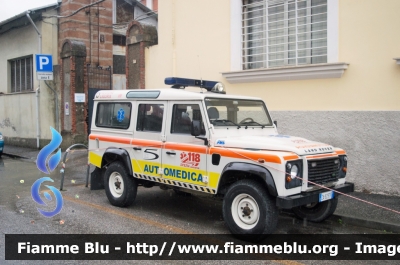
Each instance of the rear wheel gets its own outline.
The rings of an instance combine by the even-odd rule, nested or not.
[[[137,182],[133,177],[129,175],[124,165],[120,162],[113,162],[107,169],[105,173],[104,180],[104,184],[107,196],[111,204],[115,206],[121,207],[125,207],[131,205],[134,201],[136,197],[137,191]]]
[[[260,183],[252,180],[240,180],[229,187],[227,192],[224,197],[223,204],[223,217],[231,233],[237,237],[245,240],[258,241],[264,238],[269,234],[273,233],[276,227],[279,213],[274,201],[273,197],[271,197]]]
[[[336,209],[338,202],[338,198],[336,197],[330,200],[318,203],[314,203],[297,207],[292,209],[296,216],[302,219],[306,218],[308,220],[312,222],[321,222],[323,221],[332,215]]]

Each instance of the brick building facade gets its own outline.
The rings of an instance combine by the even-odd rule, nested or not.
[[[61,46],[64,41],[68,39],[72,39],[81,41],[85,44],[87,56],[86,59],[86,63],[98,66],[112,66],[112,60],[113,24],[113,4],[112,0],[106,0],[95,6],[88,7],[74,15],[69,17],[59,19],[59,48],[61,53]],[[60,16],[67,16],[81,8],[97,1],[89,0],[63,0],[60,9]]]
[[[126,33],[131,22],[136,20],[138,25],[145,24],[156,24],[157,18],[152,17],[152,22],[148,20],[149,16],[158,16],[151,9],[152,5],[158,6],[157,0],[143,2],[132,0],[62,0],[59,12],[59,51],[61,55],[59,62],[61,66],[61,92],[62,97],[61,120],[64,142],[70,143],[85,142],[87,134],[90,130],[90,121],[91,112],[89,106],[95,92],[101,89],[107,89],[144,88],[144,54],[145,40],[138,41],[141,48],[133,55],[142,66],[137,70],[133,61],[126,63]],[[73,101],[75,93],[84,93],[87,101],[83,103]],[[132,85],[127,86],[126,75],[129,72],[133,73],[132,76],[139,76]],[[124,71],[125,67],[135,69],[130,71]],[[157,39],[156,29],[153,39]]]

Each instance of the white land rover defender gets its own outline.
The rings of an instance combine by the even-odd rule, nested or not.
[[[346,182],[347,158],[345,151],[322,143],[311,141],[301,138],[278,134],[276,126],[272,121],[265,104],[260,98],[226,95],[220,83],[209,81],[178,78],[166,78],[165,83],[173,87],[169,89],[99,91],[95,96],[91,132],[89,139],[89,162],[96,167],[91,177],[91,189],[105,188],[107,197],[112,205],[121,207],[128,206],[134,202],[137,191],[137,186],[169,188],[179,193],[204,193],[223,198],[223,217],[230,231],[237,236],[244,238],[250,235],[259,239],[273,232],[277,224],[279,209],[291,209],[298,217],[317,222],[322,221],[332,215],[336,208],[338,201],[336,190],[344,193],[353,192],[354,184]],[[185,86],[196,86],[206,90],[204,93],[184,91]]]

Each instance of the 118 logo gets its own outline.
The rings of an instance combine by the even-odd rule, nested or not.
[[[187,152],[182,152],[180,156],[181,162],[181,166],[194,168],[198,168],[199,166],[200,160],[201,162],[200,154],[191,152],[185,153]]]

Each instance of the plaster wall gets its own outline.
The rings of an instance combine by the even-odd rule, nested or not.
[[[400,111],[272,111],[271,115],[273,119],[278,121],[278,130],[280,134],[302,137],[308,139],[327,143],[345,150],[348,156],[348,170],[347,177],[348,181],[355,183],[355,190],[396,195],[400,195],[400,186],[398,172],[398,163],[400,160],[400,135],[398,131],[400,127]]]
[[[32,25],[28,25],[17,30],[13,30],[6,33],[0,35],[0,59],[0,80],[4,80],[3,81],[0,86],[0,92],[9,93],[11,87],[10,74],[10,67],[9,60],[31,55],[31,56],[39,52],[39,45],[38,36]],[[38,81],[34,77],[34,87],[38,87]],[[4,82],[5,79],[8,82]]]
[[[164,82],[165,77],[175,76],[191,78],[223,81],[220,73],[224,70],[228,70],[230,65],[230,36],[229,30],[230,24],[229,8],[230,1],[226,0],[216,1],[209,0],[201,1],[188,0],[184,1],[180,0],[167,0],[158,2],[158,45],[152,46],[146,49],[146,88],[165,87]]]
[[[340,0],[336,1],[338,8],[338,62],[350,63],[342,78],[301,80],[231,84],[222,77],[221,73],[231,71],[231,34],[241,34],[231,31],[231,4],[239,0],[202,1],[188,0],[167,0],[159,2],[159,44],[146,49],[146,88],[164,87],[164,77],[175,76],[220,81],[224,83],[229,94],[245,94],[251,96],[258,96],[264,99],[272,99],[269,105],[272,110],[400,110],[400,67],[393,58],[400,57],[400,35],[393,32],[393,25],[400,25],[400,17],[397,13],[400,8],[400,0],[387,0],[384,5],[374,0],[365,0],[362,5],[358,1]]]
[[[36,141],[24,141],[35,139],[37,135],[36,130],[37,125],[36,110],[36,96],[34,91],[40,86],[39,100],[40,132],[40,139],[51,139],[50,125],[55,128],[55,114],[54,93],[45,85],[44,81],[37,80],[35,68],[35,54],[39,54],[39,46],[38,35],[32,25],[29,24],[24,27],[10,31],[0,36],[0,80],[6,80],[0,87],[0,104],[0,129],[5,137],[12,140],[15,144],[34,143],[32,147],[36,147]],[[10,78],[10,69],[9,60],[29,55],[33,55],[33,78],[34,82],[33,91],[29,91],[21,93],[9,93],[11,85]],[[53,64],[57,63],[58,59],[57,46],[57,19],[46,19],[47,24],[40,21],[34,21],[42,36],[42,54],[51,54],[53,57]],[[56,82],[48,81],[48,84],[57,90]],[[43,13],[43,15],[57,14],[55,10]],[[54,77],[58,78],[56,72]]]

